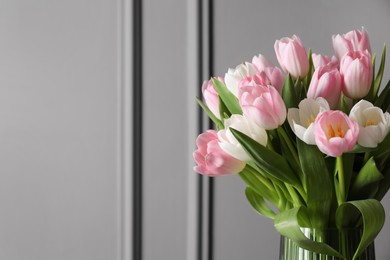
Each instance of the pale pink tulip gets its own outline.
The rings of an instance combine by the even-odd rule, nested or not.
[[[338,68],[339,62],[336,56],[329,57],[329,56],[313,53],[312,56],[313,65],[315,69],[327,65],[329,65],[333,67]]]
[[[247,85],[248,86],[241,85],[239,91],[239,101],[245,116],[252,120],[261,127],[267,130],[274,129],[281,125],[285,121],[286,117],[286,108],[284,103],[280,95],[276,89],[272,86],[267,86],[259,84],[257,85],[252,83]]]
[[[262,55],[258,55],[260,56],[254,56],[252,60],[252,64],[257,68],[258,74],[261,74],[264,78],[267,85],[271,85],[275,87],[281,95],[285,79],[282,72],[280,68],[276,67],[268,60]]]
[[[370,89],[372,81],[373,71],[371,60],[371,54],[366,50],[362,52],[358,51],[350,51],[345,54],[341,60],[340,65],[340,73],[342,77],[343,93],[348,97],[354,99],[359,99],[365,97],[368,93]]]
[[[312,80],[311,80],[307,95],[308,98],[315,99],[319,97],[322,97],[326,99],[332,109],[334,109],[338,107],[342,89],[340,72],[336,68],[331,65],[326,65],[316,69],[312,76]]]
[[[341,60],[344,55],[349,51],[363,51],[367,50],[371,54],[371,50],[369,38],[367,32],[366,32],[363,27],[361,31],[357,30],[354,30],[342,35],[338,34],[332,36],[333,46],[335,52],[339,59]]]
[[[212,80],[208,80],[210,81],[204,81],[202,87],[202,91],[204,100],[207,106],[214,115],[219,119],[220,119],[219,106],[219,96],[214,87]],[[218,76],[217,80],[218,80],[223,83],[224,83],[224,79]]]
[[[276,41],[274,47],[277,59],[280,65],[285,72],[290,74],[294,79],[299,78],[303,79],[308,73],[309,69],[309,63],[307,55],[306,50],[301,41],[297,36],[293,35],[291,39],[286,37]]]
[[[241,171],[245,166],[245,162],[240,161],[231,156],[225,152],[221,149],[218,143],[219,142],[216,130],[210,130],[206,132],[199,135],[196,142],[198,148],[193,154],[194,159],[197,164],[198,165],[194,167],[194,171],[198,172],[198,173],[212,177],[217,176],[222,176],[226,175],[235,174]]]
[[[319,149],[320,150],[327,155],[334,157],[340,156],[344,153],[350,151],[355,145],[357,141],[359,133],[359,125],[355,121],[350,119],[346,114],[338,110],[334,111],[331,110],[320,113],[315,120],[315,141]]]

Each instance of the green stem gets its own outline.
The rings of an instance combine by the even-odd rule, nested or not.
[[[293,156],[295,161],[296,161],[297,165],[300,165],[300,163],[298,155],[290,139],[284,129],[281,126],[277,129],[280,136],[280,137],[284,139],[290,151]]]
[[[342,156],[338,156],[336,159],[336,168],[338,173],[338,177],[339,187],[340,197],[338,203],[340,205],[346,201],[345,181],[344,168],[343,164],[343,160]]]
[[[269,179],[264,176],[263,175],[263,174],[257,171],[249,165],[248,166],[247,164],[246,169],[256,176],[270,191],[275,192],[275,190],[274,186]]]

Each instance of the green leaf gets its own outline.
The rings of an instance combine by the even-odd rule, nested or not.
[[[305,249],[323,254],[335,256],[343,258],[341,254],[327,244],[320,242],[313,241],[305,236],[301,231],[301,227],[310,227],[310,220],[308,217],[306,210],[307,209],[302,206],[281,212],[277,215],[276,215],[274,224],[277,231],[282,235],[289,238],[295,242],[298,246]]]
[[[196,99],[196,100],[201,107],[207,114],[210,119],[214,122],[218,130],[223,129],[224,127],[222,123],[210,110],[197,96]]]
[[[375,194],[375,199],[379,200],[378,201],[382,200],[390,188],[390,162],[388,162],[388,164],[384,169],[383,174],[384,178],[379,184],[378,191],[376,195]]]
[[[224,84],[215,78],[211,78],[214,85],[216,91],[228,110],[229,110],[230,114],[242,114],[242,111],[237,98],[229,91],[225,84]]]
[[[340,205],[336,212],[336,223],[339,229],[348,228],[354,228],[351,225],[356,218],[356,214],[351,214],[357,210],[358,210],[362,218],[363,226],[363,231],[361,240],[357,249],[353,257],[355,259],[372,243],[382,228],[384,224],[385,218],[385,212],[383,207],[381,203],[374,199],[366,199],[368,200],[349,201],[344,203]]]
[[[379,185],[379,181],[383,179],[383,175],[381,173],[377,168],[372,156],[365,164],[361,169],[352,184],[351,189],[351,197],[355,199],[371,198],[377,193]]]
[[[347,114],[349,114],[349,111],[350,109],[348,105],[345,100],[345,96],[342,94],[340,98],[340,107],[343,112]]]
[[[297,144],[300,162],[305,179],[307,195],[307,206],[313,227],[322,227],[326,226],[329,219],[329,213],[333,197],[333,184],[325,163],[324,156],[315,145],[309,145],[298,139],[297,140]]]
[[[386,55],[386,44],[385,44],[383,49],[380,66],[376,77],[374,81],[373,89],[373,93],[374,101],[376,98],[382,81],[384,71]]]
[[[259,172],[254,169],[248,165],[247,164],[243,171],[240,172],[239,175],[243,181],[257,193],[273,204],[278,206],[279,199],[280,199],[278,195],[276,194],[275,189],[271,181],[264,176]]]
[[[385,111],[389,108],[390,102],[390,79],[380,94],[378,98],[374,101],[374,105],[381,108],[384,112]]]
[[[375,158],[377,158],[385,156],[390,153],[390,134],[388,134],[384,139],[372,153],[373,154]]]
[[[282,181],[292,185],[296,187],[301,187],[300,183],[297,177],[289,165],[287,161],[284,157],[279,154],[268,149],[255,141],[246,135],[232,128],[230,128],[233,135],[252,158],[257,165],[266,172],[276,178]]]
[[[247,199],[253,208],[260,214],[268,218],[273,219],[274,219],[276,215],[275,213],[269,206],[265,201],[263,197],[254,191],[251,187],[247,187],[245,191],[245,194]]]
[[[304,81],[304,82],[306,89],[307,90],[312,78],[312,76],[314,72],[315,69],[314,66],[312,58],[312,50],[310,49],[309,48],[308,53],[309,67],[309,71]]]
[[[298,106],[298,102],[296,94],[295,86],[290,74],[288,74],[285,81],[282,91],[282,97],[286,106],[287,109],[292,107],[296,107]]]

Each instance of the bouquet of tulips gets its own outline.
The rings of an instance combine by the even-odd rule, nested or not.
[[[302,233],[302,228],[315,228],[319,229],[336,228],[340,230],[361,227],[362,237],[351,258],[355,259],[372,243],[384,224],[385,216],[383,207],[379,201],[383,198],[390,186],[390,114],[386,112],[390,104],[390,82],[381,89],[385,62],[386,46],[384,46],[378,70],[374,69],[376,54],[372,55],[367,32],[363,28],[340,35],[334,35],[332,39],[335,55],[331,57],[307,51],[298,36],[286,37],[276,41],[274,47],[277,59],[281,68],[275,66],[262,55],[253,57],[252,61],[243,63],[227,72],[224,77],[213,77],[202,85],[203,100],[197,99],[198,103],[214,123],[216,130],[209,130],[199,135],[196,141],[197,149],[194,153],[195,171],[210,177],[238,174],[247,185],[245,192],[248,201],[259,214],[274,220],[276,230],[282,235],[289,238],[305,249],[342,258],[349,258],[323,240],[319,242],[312,241]]]

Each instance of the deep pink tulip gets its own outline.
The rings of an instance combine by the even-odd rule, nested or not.
[[[329,56],[313,53],[312,55],[312,59],[315,70],[316,69],[323,66],[328,65],[332,66],[333,67],[338,68],[339,62],[336,56],[329,57]]]
[[[299,78],[303,79],[308,73],[309,69],[309,63],[307,54],[306,50],[301,41],[297,36],[293,35],[291,39],[286,37],[276,41],[274,47],[277,59],[280,65],[285,72],[290,74],[294,79]]]
[[[336,68],[331,65],[328,65],[317,68],[313,74],[308,91],[307,96],[308,98],[315,99],[319,97],[325,98],[329,104],[332,109],[338,108],[340,98],[342,90],[341,79],[340,73],[337,68]]]
[[[342,35],[338,34],[332,36],[333,46],[335,52],[340,61],[344,55],[349,51],[363,51],[367,50],[371,54],[371,50],[369,38],[367,32],[366,32],[363,27],[361,31],[357,30],[354,30]]]
[[[340,63],[340,72],[342,79],[343,89],[343,93],[348,97],[352,99],[357,99],[365,97],[368,93],[370,89],[372,81],[373,71],[371,60],[371,54],[366,50],[362,52],[360,51],[350,51],[345,54],[342,59]]]
[[[219,119],[220,119],[219,106],[219,96],[214,87],[212,80],[208,80],[210,81],[204,81],[202,87],[202,91],[204,100],[207,106],[214,115]],[[224,83],[224,79],[222,77],[218,77],[217,80],[218,80],[223,83]]]
[[[216,130],[209,130],[204,133],[200,134],[196,140],[196,143],[198,148],[193,154],[194,159],[197,164],[193,170],[201,174],[206,175],[211,177],[228,175],[237,173],[241,171],[245,166],[245,162],[240,161],[231,156],[225,152],[221,149],[218,143],[219,142]]]
[[[271,85],[275,87],[281,95],[285,79],[282,72],[280,68],[276,67],[268,60],[262,55],[258,55],[260,56],[254,56],[252,60],[252,64],[257,68],[258,74],[261,74],[264,78],[267,85]]]
[[[329,110],[319,114],[315,121],[315,140],[316,144],[321,151],[329,156],[336,157],[340,156],[344,153],[350,151],[356,144],[359,133],[359,125],[355,121],[350,119],[346,114],[338,110],[335,111]]]
[[[284,103],[280,95],[276,89],[272,86],[268,85],[257,84],[256,80],[254,80],[247,84],[248,85],[241,84],[239,90],[239,101],[245,116],[252,120],[261,127],[267,130],[274,129],[281,125],[285,121],[286,117],[286,108]]]

